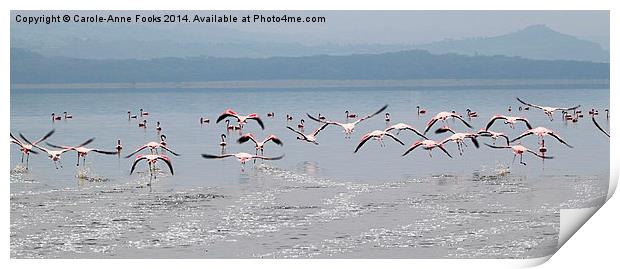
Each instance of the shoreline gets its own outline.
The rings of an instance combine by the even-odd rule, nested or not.
[[[188,89],[233,89],[256,88],[276,88],[280,89],[291,88],[307,88],[311,87],[326,88],[353,87],[486,87],[551,86],[593,86],[599,88],[610,88],[610,80],[592,79],[574,79],[570,80],[560,79],[528,79],[522,80],[516,79],[419,79],[417,80],[258,80],[234,81],[177,82],[149,82],[127,83],[66,83],[50,84],[46,83],[10,84],[10,90],[31,89],[145,89],[165,88]]]

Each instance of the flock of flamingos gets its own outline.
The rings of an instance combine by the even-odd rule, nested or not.
[[[443,111],[437,114],[429,120],[423,130],[419,130],[406,123],[390,124],[390,113],[385,113],[385,122],[389,127],[383,130],[375,130],[363,135],[354,151],[356,153],[370,140],[376,140],[383,148],[384,138],[388,137],[401,145],[406,145],[397,137],[401,131],[410,131],[421,138],[406,149],[403,156],[418,148],[427,150],[430,157],[433,149],[437,148],[451,158],[452,156],[443,145],[452,142],[456,144],[460,155],[464,154],[463,149],[467,140],[471,141],[475,147],[479,147],[478,137],[490,137],[493,143],[484,145],[496,149],[510,149],[513,153],[513,163],[518,155],[520,164],[526,165],[522,156],[526,152],[543,159],[553,159],[546,155],[545,139],[548,135],[568,147],[573,147],[554,131],[544,127],[533,127],[525,117],[515,117],[496,114],[488,122],[485,127],[475,132],[456,132],[448,126],[446,120],[451,118],[457,120],[469,128],[474,129],[463,117],[454,111],[448,112]],[[237,130],[240,134],[237,143],[245,143],[251,140],[255,147],[255,154],[240,152],[227,155],[224,150],[227,144],[225,134],[221,135],[220,146],[222,150],[221,154],[201,154],[204,159],[216,159],[234,157],[244,166],[247,161],[259,159],[266,160],[279,160],[285,156],[268,157],[263,155],[265,145],[270,142],[282,146],[281,139],[272,134],[261,140],[250,133],[242,134],[243,127],[250,120],[255,121],[264,131],[265,125],[258,114],[241,115],[228,108],[217,118],[216,123],[225,122],[226,131]],[[48,147],[39,145],[55,133],[53,129],[38,140],[32,141],[19,132],[19,139],[11,133],[10,142],[18,146],[22,154],[21,162],[28,170],[29,154],[39,154],[38,150],[45,152],[57,169],[62,166],[60,162],[62,154],[72,151],[77,152],[77,165],[80,166],[80,158],[83,164],[89,152],[120,156],[123,147],[119,138],[114,151],[85,147],[94,140],[94,137],[76,146],[64,146],[45,142]],[[385,105],[374,113],[362,116],[345,111],[346,122],[333,121],[320,114],[316,117],[307,113],[308,118],[319,123],[319,127],[308,133],[304,133],[304,119],[296,127],[286,126],[290,131],[294,132],[299,140],[318,145],[318,134],[330,125],[342,128],[345,138],[351,138],[357,125],[385,111],[389,105]],[[137,154],[133,162],[130,173],[131,175],[138,164],[144,161],[148,164],[151,179],[155,176],[156,162],[161,161],[167,165],[172,175],[174,175],[172,160],[166,153],[180,156],[167,146],[165,135],[160,135],[160,142],[151,141],[139,147],[124,158],[128,158],[147,149],[149,154]],[[579,105],[572,107],[551,107],[532,104],[516,98],[524,106],[518,106],[519,110],[539,109],[546,114],[551,122],[554,118],[554,112],[562,112],[562,120],[576,122],[583,116]],[[518,124],[526,127],[522,134],[512,139],[503,133],[491,131],[490,128],[499,121],[513,128]],[[540,148],[536,151],[514,142],[531,135],[537,136]],[[426,135],[439,121],[444,124],[433,132],[438,134],[448,132],[452,134],[446,138],[438,141],[428,139]],[[609,138],[609,133],[600,126],[595,118],[599,111],[592,108],[589,112],[594,125]],[[51,113],[52,121],[69,120],[74,117],[65,111],[62,116]],[[139,115],[127,114],[129,120],[147,117],[149,113],[140,108]],[[466,114],[468,118],[478,117],[477,112],[467,109]],[[146,118],[138,122],[138,128],[147,128]],[[204,117],[200,119],[200,124],[207,124],[211,121]],[[419,115],[427,112],[418,106],[416,111]],[[157,121],[155,129],[159,135],[162,129]],[[275,117],[275,112],[269,112],[266,117]],[[287,123],[293,120],[292,116],[286,115]],[[609,110],[605,109],[607,120],[609,117]],[[236,120],[236,124],[231,124],[231,119]],[[512,111],[512,107],[508,107],[508,112]],[[499,138],[502,142],[496,143]]]

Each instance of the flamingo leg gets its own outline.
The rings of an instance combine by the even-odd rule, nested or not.
[[[514,154],[513,157],[512,164],[514,164],[517,154]]]
[[[28,170],[29,164],[29,154],[26,154],[26,170]]]
[[[520,158],[520,163],[524,165],[528,165],[527,164],[523,162],[523,156],[521,153]]]
[[[21,160],[22,165],[24,161],[24,155],[26,154],[22,153]]]
[[[77,157],[77,162],[76,166],[79,166],[80,161],[80,157],[78,152]]]

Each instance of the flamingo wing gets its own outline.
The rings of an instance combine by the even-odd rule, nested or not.
[[[44,143],[50,147],[58,149],[72,149],[72,147],[64,146],[62,146],[56,145],[48,142]]]
[[[251,114],[255,116],[250,116],[246,119],[254,120],[257,121],[257,122],[262,129],[264,130],[265,128],[263,121],[258,116],[254,114]]]
[[[117,153],[116,151],[112,152],[113,151],[107,151],[98,149],[94,149],[91,151],[95,152],[108,155],[116,155]]]
[[[368,119],[377,115],[378,114],[379,114],[387,109],[388,105],[387,104],[374,113],[370,114],[360,118],[353,123],[356,124],[364,120]]]
[[[170,171],[173,176],[174,174],[174,173],[172,165],[170,158],[163,156],[159,156],[156,158],[165,162],[163,163],[166,163],[169,168]]]
[[[565,110],[563,111],[570,110],[574,110],[580,107],[581,107],[581,105],[577,105],[577,106],[566,108],[556,108],[559,110]]]
[[[146,148],[147,146],[148,145],[145,145],[141,146],[141,147],[137,149],[133,152],[126,156],[125,157],[125,158],[129,158],[140,151]]]
[[[427,124],[427,125],[423,133],[424,134],[426,134],[430,129],[438,120],[437,118],[433,117]]]
[[[241,144],[246,142],[250,140],[252,140],[255,144],[259,144],[258,143],[253,135],[254,134],[249,133],[241,136],[237,141],[237,142]]]
[[[449,153],[443,146],[442,144],[439,144],[437,147],[440,149],[451,158],[453,158]]]
[[[287,130],[288,129],[303,137],[305,139],[306,139],[306,135],[296,130],[289,126],[287,126]]]
[[[556,134],[552,132],[551,133],[547,133],[551,136],[555,138],[560,142],[563,144],[564,144],[570,148],[572,148],[574,147],[570,145],[566,142],[559,136]]]
[[[452,117],[456,118],[463,122],[467,127],[472,128],[473,128],[472,126],[459,115],[455,114],[453,114]]]
[[[264,141],[264,143],[265,143],[269,141],[273,141],[274,143],[278,145],[283,146],[283,142],[278,137],[274,135],[271,135],[267,137]]]
[[[37,144],[45,140],[55,133],[55,129],[53,129],[41,138],[39,140],[35,141],[35,144]]]
[[[328,123],[324,123],[323,125],[314,130],[312,134],[316,137],[319,133],[319,132],[325,128],[330,124]]]
[[[519,136],[514,139],[510,141],[512,143],[526,136],[533,134],[532,132],[528,130],[528,131],[525,132]]]
[[[504,135],[506,134],[501,134],[498,136],[505,138],[507,145],[510,145],[510,141],[508,137],[509,136]]]
[[[404,146],[404,143],[395,136],[393,134],[389,133],[386,132],[385,135],[392,138],[394,140]]]
[[[592,115],[592,120],[595,126],[607,136],[610,137],[610,134],[603,129],[598,123],[595,119],[594,115],[593,117]]]
[[[521,103],[527,106],[533,107],[543,110],[545,109],[541,106],[528,103],[524,101],[517,97],[516,99]]]
[[[354,152],[354,153],[358,153],[356,152],[368,141],[373,137],[367,134],[363,136],[362,137],[359,144],[357,146]]]
[[[218,155],[205,154],[201,154],[202,157],[206,159],[218,159],[230,157],[235,155],[232,154]]]
[[[235,111],[228,109],[224,112],[217,118],[216,123],[218,123],[224,119],[228,117],[233,117],[239,120],[239,117]]]
[[[526,125],[528,129],[532,129],[533,128],[527,119],[522,117],[520,117],[515,120],[519,121],[523,121]]]
[[[554,157],[552,156],[548,156],[542,155],[532,150],[528,149],[527,148],[527,152],[529,152],[538,157],[544,159],[554,159]]]
[[[252,158],[256,158],[266,160],[278,160],[282,159],[285,155],[284,154],[276,157],[268,157],[257,155],[252,156]]]
[[[168,152],[176,156],[180,156],[180,154],[174,152],[167,147],[163,145],[162,146],[161,143],[159,147]]]
[[[486,146],[497,149],[500,149],[513,148],[509,146],[500,146],[492,145],[485,143],[484,143]]]
[[[132,174],[135,169],[135,168],[137,165],[141,160],[145,160],[147,158],[144,156],[140,156],[139,154],[139,157],[135,159],[133,163],[130,171],[130,175]]]
[[[478,141],[476,137],[474,136],[470,136],[467,138],[470,138],[476,148],[479,148],[480,146]]]
[[[502,115],[497,115],[493,117],[492,117],[487,124],[484,130],[488,130],[494,123],[496,120],[501,119],[506,120],[506,117]]]
[[[418,135],[419,136],[425,139],[429,139],[427,137],[416,129],[411,126],[408,125],[404,130],[408,130],[412,131]]]
[[[419,141],[416,142],[403,153],[402,156],[404,156],[408,154],[415,149],[422,145],[423,144]]]

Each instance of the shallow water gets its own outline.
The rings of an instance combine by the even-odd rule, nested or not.
[[[88,154],[86,167],[75,168],[75,152],[63,154],[63,168],[58,170],[42,155],[32,155],[28,172],[19,165],[21,156],[14,147],[11,151],[11,224],[11,257],[69,258],[74,257],[185,257],[208,258],[259,257],[274,258],[315,257],[386,257],[390,258],[493,257],[520,258],[545,256],[555,251],[559,229],[559,209],[594,206],[604,203],[609,175],[609,140],[596,130],[587,116],[576,123],[565,123],[557,116],[552,123],[538,110],[518,111],[515,95],[534,103],[563,106],[581,104],[584,112],[593,106],[601,110],[609,105],[609,89],[538,89],[525,87],[521,89],[346,88],[330,89],[253,89],[189,90],[185,89],[61,90],[14,90],[11,94],[11,131],[35,139],[53,127],[58,131],[47,141],[57,144],[71,145],[96,136],[90,147],[112,150],[118,137],[124,142],[123,156],[140,145],[157,138],[153,123],[160,121],[170,147],[183,155],[172,158],[175,176],[162,165],[150,187],[147,166],[139,166],[133,176],[128,176],[132,160],[93,153]],[[295,117],[289,125],[296,126],[304,113],[321,114],[344,122],[344,109],[359,114],[369,113],[388,103],[393,123],[404,121],[420,129],[431,116],[442,110],[476,110],[481,117],[470,120],[476,131],[482,128],[488,118],[497,113],[527,116],[534,126],[544,126],[556,130],[575,148],[571,149],[550,139],[546,144],[555,159],[542,162],[531,155],[524,157],[527,167],[512,163],[512,152],[469,145],[461,157],[453,144],[447,146],[454,158],[448,158],[437,150],[430,159],[427,152],[416,150],[406,157],[399,156],[407,149],[387,139],[385,149],[372,140],[356,154],[352,153],[362,133],[386,127],[382,114],[359,125],[352,139],[345,139],[338,128],[330,126],[320,134],[318,146],[297,141],[294,134],[285,128],[287,112]],[[214,123],[218,113],[229,107],[243,113],[258,112],[263,118],[267,128],[263,132],[251,120],[243,131],[257,133],[258,138],[273,133],[283,138],[284,146],[266,145],[265,154],[271,156],[287,153],[281,161],[248,163],[242,173],[239,163],[232,159],[204,160],[199,153],[219,153],[219,136],[224,130],[223,125]],[[150,112],[148,130],[138,129],[136,120],[127,120],[126,110],[136,111],[141,107]],[[253,146],[236,144],[237,133],[229,133],[227,152],[245,151],[253,153]],[[492,127],[514,137],[526,129],[520,124],[513,130],[498,122]],[[48,114],[66,111],[74,115],[74,119],[52,123]],[[398,135],[408,145],[419,138],[404,132]],[[523,140],[524,145],[536,150],[536,139],[530,137]],[[414,107],[419,104],[430,112],[418,118]],[[447,124],[460,131],[467,131],[463,124],[449,120]],[[201,126],[197,120],[207,115],[212,123]],[[306,118],[306,133],[318,125]],[[275,111],[276,118],[264,117],[267,111]],[[599,118],[604,128],[608,126],[604,116]],[[430,134],[432,140],[447,136]],[[510,104],[514,107],[512,114],[505,110]]]

